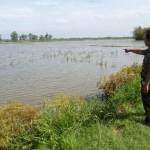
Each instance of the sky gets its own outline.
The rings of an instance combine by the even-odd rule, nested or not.
[[[47,32],[57,38],[60,37],[95,37],[118,36],[131,36],[134,28],[138,26],[146,27],[150,27],[150,4],[149,0],[87,0],[0,0],[0,33],[4,38],[8,38],[12,31],[16,31],[20,34],[26,33],[43,34]]]

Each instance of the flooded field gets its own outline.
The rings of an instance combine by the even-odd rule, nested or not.
[[[0,44],[0,103],[5,103],[9,101],[18,101],[33,104],[39,104],[43,100],[48,97],[61,94],[72,95],[78,95],[85,96],[97,93],[98,91],[96,84],[98,80],[104,76],[107,76],[125,66],[135,63],[142,63],[143,56],[139,56],[131,53],[125,54],[123,50],[125,48],[144,48],[144,42],[136,42],[133,40],[98,40],[92,41],[73,41],[53,42],[45,43],[47,42],[39,43],[17,44]]]

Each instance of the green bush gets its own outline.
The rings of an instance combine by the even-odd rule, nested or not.
[[[139,104],[140,96],[140,78],[139,74],[141,70],[141,66],[135,64],[129,67],[125,67],[118,72],[110,76],[108,79],[103,81],[104,82],[99,82],[99,88],[103,88],[105,93],[108,95],[108,99],[104,104],[102,108],[103,116],[104,114],[103,119],[106,120],[115,120],[118,115],[118,114],[122,113],[126,114],[125,113],[129,112],[129,109],[135,110],[133,108],[137,106]]]
[[[129,81],[118,89],[117,90],[116,92],[110,99],[111,102],[114,103],[115,111],[117,114],[122,113],[128,113],[129,111],[129,109],[133,109],[138,104],[139,104],[140,100],[139,102],[140,96],[140,79],[138,75],[136,76],[135,76],[133,80]]]
[[[125,67],[123,68],[118,72],[111,75],[107,78],[101,79],[103,80],[98,81],[97,85],[99,89],[103,89],[106,95],[111,96],[115,94],[116,90],[126,83],[132,80],[138,75],[139,75],[141,70],[141,66],[137,65],[138,64],[133,64],[133,65],[129,67]]]
[[[133,32],[133,37],[137,40],[144,40],[145,29],[140,26],[138,27],[136,27]]]
[[[147,29],[150,29],[149,27],[145,28],[143,28],[140,26],[135,28],[134,28],[133,32],[133,36],[135,40],[144,40],[145,33]]]
[[[83,98],[79,97],[63,96],[59,96],[61,97],[56,97],[49,101],[47,101],[41,109],[37,117],[33,122],[31,127],[27,130],[24,130],[21,135],[17,137],[12,145],[13,149],[40,149],[41,147],[45,147],[45,149],[55,149],[53,150],[66,149],[62,146],[66,146],[66,142],[64,138],[62,138],[65,133],[70,132],[79,132],[82,127],[86,126],[86,127],[94,123],[98,120],[99,120],[103,113],[101,107],[102,107],[101,103],[100,103],[96,101],[86,102]]]

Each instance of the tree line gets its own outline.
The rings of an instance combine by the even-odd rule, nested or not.
[[[2,39],[2,35],[0,33],[0,41],[8,41],[12,40],[11,41],[17,42],[15,41],[48,41],[53,40],[51,39],[56,40],[78,40],[93,39],[103,39],[103,38],[66,38],[68,39],[63,38],[57,39],[53,39],[53,35],[52,37],[52,35],[47,33],[44,35],[37,35],[32,33],[26,34],[20,34],[20,35],[15,31],[13,31],[10,35],[10,40],[6,40],[4,40]],[[144,28],[140,26],[138,27],[136,27],[134,28],[132,34],[133,32],[133,38],[136,40],[144,40],[144,34],[147,29],[150,29],[150,28]],[[110,37],[106,37],[108,38],[107,39],[112,38]],[[114,39],[116,38],[114,37],[113,37]],[[104,38],[105,40],[107,38]]]
[[[20,41],[48,41],[52,40],[52,35],[47,33],[44,35],[37,35],[32,33],[26,34],[20,34],[20,35],[15,31],[13,31],[10,35],[10,40],[15,42]],[[4,40],[2,39],[2,35],[0,33],[0,41]]]

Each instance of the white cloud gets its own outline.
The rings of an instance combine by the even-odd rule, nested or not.
[[[42,0],[44,1],[37,1],[33,2],[34,5],[46,7],[49,6],[58,6],[60,3],[60,1],[56,0],[58,1],[46,1]]]
[[[15,19],[19,19],[24,18],[22,19],[28,18],[34,14],[34,13],[33,9],[29,8],[16,8],[4,7],[0,9],[0,18],[7,19],[5,20],[13,19],[17,20]]]
[[[51,33],[55,36],[59,37],[60,36],[116,36],[129,35],[134,27],[139,25],[146,26],[150,24],[150,19],[149,21],[150,13],[150,4],[145,2],[149,0],[143,0],[142,2],[139,0],[135,0],[131,1],[127,0],[126,1],[114,0],[107,1],[101,0],[56,0],[34,0],[30,1],[28,0],[20,2],[19,0],[12,1],[6,0],[6,2],[0,4],[0,25],[1,23],[0,33],[4,33],[9,32],[13,30],[17,30],[19,32],[33,32],[41,34],[47,32]]]

